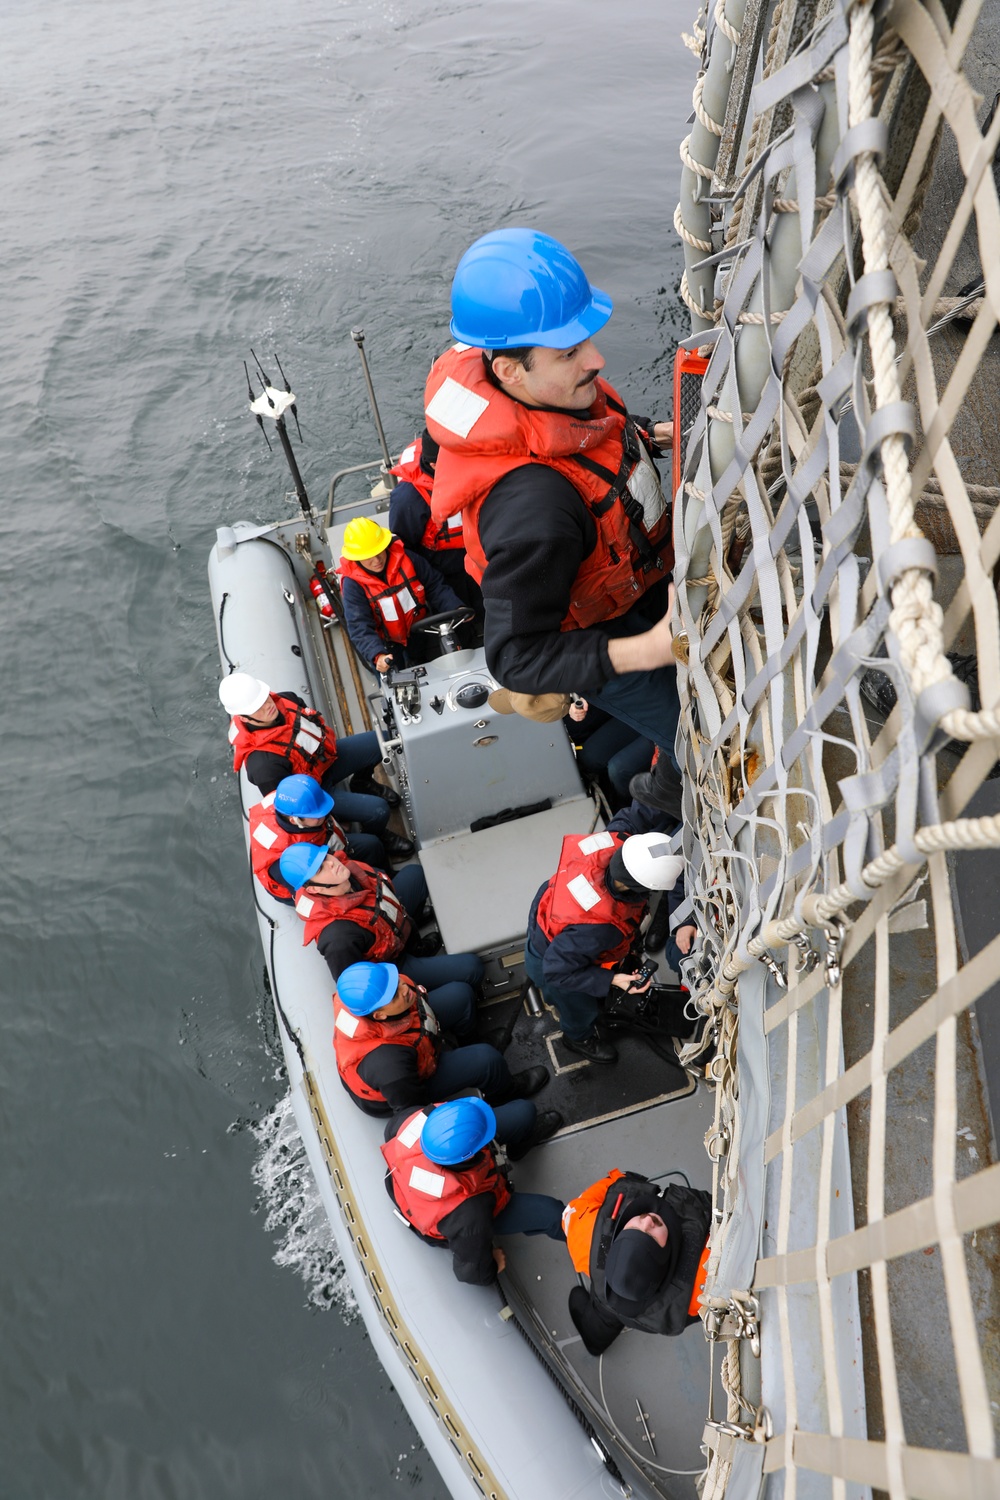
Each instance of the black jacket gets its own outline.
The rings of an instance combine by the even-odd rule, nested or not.
[[[486,616],[484,646],[490,671],[510,690],[532,693],[556,691],[595,693],[615,676],[608,652],[608,638],[640,633],[655,624],[666,610],[666,580],[650,589],[633,609],[617,619],[584,629],[559,630],[570,602],[572,586],[580,566],[596,545],[596,527],[579,493],[569,481],[548,465],[528,464],[507,473],[486,497],[479,514],[479,535],[488,564],[483,581]]]
[[[496,1203],[493,1193],[487,1192],[469,1198],[439,1222],[439,1227],[452,1254],[454,1274],[459,1281],[467,1284],[485,1286],[492,1285],[497,1276],[497,1267],[493,1255],[494,1220]],[[409,1111],[399,1111],[386,1125],[384,1140],[389,1141],[403,1123]],[[386,1190],[394,1202],[391,1174],[387,1172],[385,1179]],[[419,1235],[428,1244],[439,1246],[441,1242]],[[412,1233],[419,1234],[410,1225]]]
[[[264,797],[274,791],[282,780],[294,773],[294,767],[288,758],[267,750],[251,750],[247,757],[244,766],[248,781],[260,789]],[[291,701],[300,707],[306,707],[305,700],[295,693],[287,690],[280,690],[278,695]]]
[[[627,1327],[651,1333],[677,1335],[699,1318],[688,1313],[699,1264],[711,1226],[712,1200],[709,1192],[671,1183],[661,1189],[639,1175],[628,1173],[611,1185],[595,1221],[590,1253],[591,1299],[602,1312]],[[626,1220],[638,1212],[658,1212],[668,1225],[675,1253],[668,1276],[640,1315],[625,1315],[605,1285],[605,1265],[614,1237]],[[625,1197],[616,1220],[611,1218],[616,1204],[624,1192]]]

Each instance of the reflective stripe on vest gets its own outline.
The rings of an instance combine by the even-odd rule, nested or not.
[[[581,924],[609,925],[617,928],[622,935],[620,941],[593,961],[601,967],[611,967],[626,957],[646,912],[645,904],[620,902],[607,890],[604,877],[608,865],[617,847],[624,841],[621,836],[605,832],[588,836],[567,836],[563,840],[558,869],[540,898],[536,912],[536,923],[543,936],[551,943],[566,927]]]
[[[336,737],[316,711],[301,707],[281,694],[271,693],[272,698],[279,712],[275,723],[255,729],[249,728],[241,716],[234,716],[231,721],[229,739],[234,751],[234,770],[239,771],[251,753],[261,751],[286,758],[291,764],[293,774],[305,774],[320,778],[336,758]]]
[[[410,1188],[438,1199],[443,1197],[447,1181],[445,1174],[441,1172],[430,1171],[419,1166],[412,1166],[409,1176],[409,1184]]]
[[[451,349],[435,363],[424,391],[429,432],[440,444],[431,506],[438,522],[462,509],[467,571],[479,583],[488,564],[479,535],[479,516],[482,505],[497,483],[519,466],[543,464],[553,468],[572,484],[595,524],[595,544],[573,579],[561,630],[584,628],[623,615],[655,583],[665,576],[672,563],[669,512],[654,465],[615,390],[602,378],[597,379],[598,397],[587,412],[576,414],[527,408],[490,384],[485,375],[480,352]]]
[[[347,1010],[335,992],[334,999],[335,1026],[334,1045],[339,1076],[350,1092],[361,1100],[386,1104],[385,1096],[363,1078],[359,1070],[366,1057],[383,1046],[403,1047],[413,1051],[417,1077],[422,1081],[431,1077],[436,1069],[442,1045],[439,1025],[423,991],[403,975],[413,994],[413,1003],[399,1015],[375,1021],[371,1016],[357,1017]]]
[[[399,1130],[380,1149],[390,1171],[392,1195],[400,1212],[418,1233],[429,1239],[441,1241],[445,1238],[438,1226],[452,1212],[471,1197],[488,1192],[493,1196],[495,1215],[510,1201],[511,1189],[495,1158],[492,1147],[481,1150],[470,1165],[460,1168],[442,1167],[430,1161],[420,1149],[420,1136],[425,1120],[436,1106],[427,1106],[407,1118]]]

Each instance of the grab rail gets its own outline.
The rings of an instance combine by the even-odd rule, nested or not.
[[[334,502],[336,488],[343,479],[351,475],[371,471],[377,471],[384,476],[387,472],[383,460],[379,458],[374,460],[344,468],[334,474],[329,485],[327,502],[324,519],[324,523],[327,528],[330,526],[335,507]],[[361,499],[344,502],[336,509],[345,510],[356,508],[370,503],[372,497],[368,496]]]

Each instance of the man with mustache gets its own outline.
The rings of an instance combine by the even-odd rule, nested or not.
[[[424,392],[427,430],[439,447],[431,506],[435,521],[461,513],[469,573],[482,584],[486,608],[485,647],[489,668],[505,687],[520,693],[578,692],[667,751],[659,777],[677,783],[672,758],[679,710],[669,620],[672,557],[670,515],[651,456],[672,444],[672,422],[639,424],[601,373],[605,363],[592,338],[611,316],[611,298],[590,285],[579,263],[561,243],[533,229],[505,229],[482,236],[463,256],[453,281],[451,331],[459,343],[435,361]]]

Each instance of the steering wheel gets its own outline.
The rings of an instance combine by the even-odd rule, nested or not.
[[[474,612],[470,607],[463,606],[458,608],[427,616],[411,626],[410,634],[422,633],[428,635],[435,635],[440,639],[442,655],[458,652],[461,648],[454,634],[454,630],[460,625],[474,619]]]
[[[443,639],[451,630],[462,624],[474,620],[474,612],[470,607],[464,606],[427,616],[412,625],[409,634],[437,634]]]

